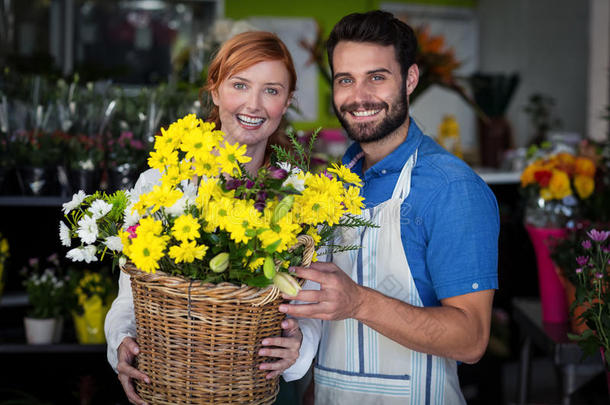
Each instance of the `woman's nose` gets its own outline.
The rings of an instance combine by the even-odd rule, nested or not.
[[[256,112],[260,110],[262,101],[260,92],[252,91],[248,93],[248,97],[246,101],[246,108],[251,112]]]

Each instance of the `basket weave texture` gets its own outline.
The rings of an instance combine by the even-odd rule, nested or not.
[[[152,404],[273,404],[279,389],[279,378],[265,379],[268,370],[259,370],[259,364],[277,359],[257,355],[264,338],[281,335],[281,322],[286,316],[277,309],[282,300],[279,291],[274,287],[261,288],[246,286],[238,286],[228,283],[206,284],[158,272],[154,274],[145,273],[132,266],[127,265],[123,269],[131,278],[137,329],[137,339],[140,349],[137,367],[150,377],[150,385],[135,381],[139,397]],[[309,266],[315,248],[311,237],[301,235],[298,242],[305,245],[302,266]]]

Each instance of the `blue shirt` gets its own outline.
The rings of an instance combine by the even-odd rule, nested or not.
[[[422,133],[411,118],[407,136],[404,142],[382,160],[362,173],[363,158],[351,169],[364,180],[361,192],[366,208],[370,208],[390,199],[402,168],[410,156],[418,149],[417,161],[412,173],[410,193],[401,205],[401,233],[402,243],[413,278],[424,306],[438,306],[441,299],[478,291],[498,288],[497,274],[499,219],[497,203],[494,195],[485,182],[464,162],[447,152],[432,139]],[[342,162],[347,165],[362,150],[357,142],[348,147]]]

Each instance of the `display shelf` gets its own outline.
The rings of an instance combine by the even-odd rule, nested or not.
[[[22,307],[27,306],[29,302],[28,299],[27,293],[23,292],[5,292],[0,298],[0,307]]]
[[[60,207],[64,203],[70,201],[70,197],[54,196],[23,196],[15,195],[13,196],[0,196],[0,206],[13,206],[20,207],[18,206],[31,207]]]
[[[34,345],[22,343],[4,343],[0,342],[0,354],[39,354],[46,353],[51,354],[72,353],[102,353],[106,351],[106,344],[89,344],[69,343]]]

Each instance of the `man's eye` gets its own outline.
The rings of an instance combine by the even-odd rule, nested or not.
[[[376,75],[372,76],[372,78],[373,81],[378,81],[386,79],[383,76],[379,75]]]
[[[349,78],[342,78],[338,80],[338,83],[341,84],[349,84],[353,82],[353,80]]]
[[[277,95],[279,93],[277,89],[273,88],[267,88],[266,87],[265,92],[272,95]]]

